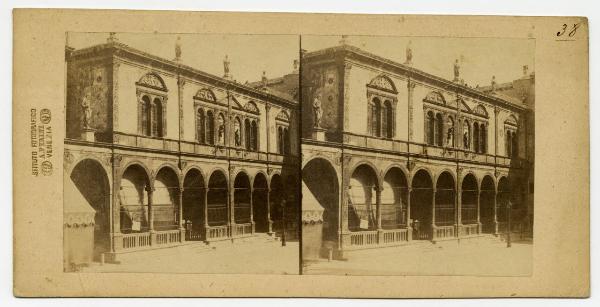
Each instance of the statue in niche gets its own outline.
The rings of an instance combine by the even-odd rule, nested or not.
[[[469,149],[470,142],[469,141],[469,132],[467,131],[465,131],[463,135],[464,148],[467,149]]]
[[[219,145],[223,145],[225,144],[225,140],[224,138],[225,134],[225,130],[224,119],[221,117],[219,117],[218,121],[217,140],[217,141]]]
[[[321,93],[317,93],[313,101],[314,126],[316,128],[320,128],[321,126],[321,121],[323,112],[322,107],[321,97]]]
[[[235,146],[239,147],[240,145],[241,147],[241,137],[240,124],[236,121],[234,125],[234,138]]]
[[[87,88],[85,89],[83,97],[81,101],[81,105],[83,117],[82,118],[82,123],[83,129],[90,129],[91,119],[92,114],[91,105],[92,97],[91,88]]]
[[[452,126],[450,126],[447,131],[447,137],[446,142],[447,146],[454,146],[453,136],[454,134],[454,127]]]

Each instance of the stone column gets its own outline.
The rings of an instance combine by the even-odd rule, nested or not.
[[[376,187],[374,188],[376,195],[376,226],[378,230],[381,230],[382,228],[381,211],[381,194],[383,190],[383,188],[381,187]]]
[[[250,186],[249,189],[250,195],[249,199],[250,213],[251,233],[254,234],[255,232],[255,225],[253,209],[253,196],[254,190],[252,186]]]
[[[477,192],[477,213],[478,235],[482,233],[482,224],[480,218],[480,200],[481,192],[479,189]]]
[[[150,245],[153,245],[156,241],[156,234],[154,230],[154,222],[153,201],[153,197],[154,187],[147,185],[146,187],[148,202],[148,227],[150,234]]]
[[[121,207],[120,188],[121,182],[119,172],[117,167],[113,167],[113,178],[115,178],[112,189],[113,188],[111,204],[112,204],[110,214],[112,214],[111,239],[111,253],[119,250],[123,248],[122,241],[122,234],[120,228],[120,220],[121,216],[120,213]]]
[[[376,224],[378,235],[378,242],[379,244],[383,244],[383,232],[382,225],[381,198],[381,194],[384,188],[380,187],[376,187],[374,188],[376,195]]]
[[[497,211],[497,191],[494,191],[493,206],[493,231],[494,235],[498,235],[498,230]]]
[[[184,188],[180,186],[178,196],[178,225],[180,232],[180,242],[186,241],[185,240],[185,230],[183,220],[183,196]]]
[[[209,188],[204,188],[204,196],[203,194],[204,200],[204,215],[203,219],[204,224],[205,240],[209,239],[208,238],[209,227],[208,218],[208,198]]]
[[[351,234],[348,225],[348,207],[349,191],[351,187],[347,185],[348,179],[342,179],[338,208],[336,214],[338,215],[337,244],[336,251],[334,251],[334,257],[337,259],[344,259],[344,249],[350,246],[350,240]]]
[[[455,222],[455,234],[456,238],[461,236],[460,232],[462,223],[462,189],[459,185],[457,191],[455,198],[456,221]]]
[[[272,191],[270,187],[268,187],[266,191],[266,201],[267,217],[268,229],[268,233],[269,235],[273,235],[274,233],[272,228],[273,224],[273,222],[271,218],[271,215],[270,210],[271,212],[270,197],[271,191]]]
[[[411,199],[412,187],[408,187],[407,190],[406,212],[407,235],[407,240],[410,241],[412,240],[412,230],[413,232],[412,225],[410,219],[411,214],[410,207],[411,203]]]
[[[228,196],[228,214],[229,216],[228,223],[230,235],[231,237],[235,236],[235,200],[234,198],[235,188],[231,186],[229,187]]]
[[[434,240],[435,238],[435,215],[436,215],[435,211],[436,191],[436,187],[432,188],[432,195],[431,214],[431,239]]]

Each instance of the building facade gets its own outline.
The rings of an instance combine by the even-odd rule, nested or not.
[[[413,240],[449,240],[479,236],[486,233],[498,234],[506,230],[510,218],[516,227],[530,226],[533,198],[527,184],[533,164],[533,142],[528,141],[534,122],[528,122],[528,106],[522,102],[534,96],[519,99],[497,92],[495,81],[489,91],[469,87],[462,81],[458,64],[454,67],[454,80],[450,81],[413,68],[411,63],[412,51],[407,48],[406,63],[398,63],[341,42],[339,46],[303,53],[301,57],[302,99],[302,175],[306,193],[323,208],[323,245],[334,252],[334,256],[343,257],[343,252],[354,249],[403,244]],[[303,207],[315,207],[303,203]]]
[[[285,224],[291,237],[297,233],[299,143],[297,95],[284,94],[280,89],[271,89],[265,81],[254,86],[233,82],[229,70],[229,61],[225,60],[223,77],[214,76],[181,63],[181,48],[177,45],[174,60],[167,60],[127,46],[111,35],[107,43],[77,50],[66,47],[67,84],[65,153],[64,158],[64,185],[74,185],[94,211],[94,256],[114,258],[118,253],[197,241],[231,240],[263,233],[274,235],[282,232]],[[299,79],[297,70],[286,77]]]

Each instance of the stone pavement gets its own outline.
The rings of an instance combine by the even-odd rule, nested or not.
[[[522,241],[513,243],[511,248],[507,248],[505,242],[497,238],[489,237],[481,237],[467,240],[439,242],[435,244],[428,241],[414,241],[410,245],[354,251],[345,253],[346,261],[335,260],[330,262],[324,260],[305,264],[302,274],[360,275],[467,275],[490,276],[526,276],[532,273],[532,242]]]
[[[137,272],[160,273],[227,273],[250,274],[299,274],[299,242],[287,242],[286,247],[282,247],[280,241],[258,239],[243,240],[234,243],[222,242],[208,246],[201,242],[166,248],[122,254],[118,255],[119,264],[107,263],[103,265],[95,263],[81,271],[83,272]]]

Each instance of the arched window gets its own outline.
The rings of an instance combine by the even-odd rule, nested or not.
[[[372,125],[371,129],[371,133],[373,136],[380,137],[381,135],[381,125],[382,127],[381,118],[381,103],[379,99],[378,98],[374,98],[372,104],[371,112],[371,116],[372,120],[371,121]]]
[[[278,127],[277,140],[278,140],[277,144],[278,152],[279,154],[283,154],[283,129],[280,125],[280,127]]]
[[[196,113],[196,123],[197,141],[200,143],[205,143],[206,134],[205,133],[205,124],[206,126],[205,120],[205,116],[204,111],[202,108],[198,108],[197,112]]]
[[[148,96],[144,95],[142,98],[141,111],[141,131],[143,135],[150,136],[151,134],[151,124],[150,120],[151,116],[150,117],[151,104],[150,99]]]
[[[510,130],[507,130],[505,134],[506,135],[505,140],[506,141],[505,148],[506,156],[511,157],[512,153],[512,143],[513,145],[512,138],[512,134]]]
[[[215,143],[215,134],[214,123],[215,125],[214,119],[214,115],[213,111],[208,110],[210,111],[207,111],[206,120],[206,139],[208,144],[214,145]]]
[[[512,138],[512,157],[518,157],[518,139],[517,134],[518,133],[514,132],[512,134],[511,140]]]
[[[253,120],[251,124],[251,150],[256,151],[258,150],[258,126],[256,120]]]
[[[155,137],[162,137],[163,135],[163,106],[161,101],[159,98],[155,98],[152,104],[151,117],[150,116],[152,132],[151,135]]]
[[[426,121],[426,126],[425,124],[426,130],[426,140],[427,144],[432,145],[434,145],[434,140],[435,122],[434,115],[432,111],[427,112]]]
[[[284,154],[288,155],[290,152],[290,139],[289,130],[288,128],[284,128],[283,131],[283,138]]]
[[[394,125],[393,118],[393,111],[391,103],[389,100],[386,100],[384,104],[384,111],[383,118],[384,116],[383,125],[384,136],[387,138],[392,138],[393,136]]]
[[[166,112],[165,106],[167,99],[166,93],[167,89],[163,80],[158,74],[152,72],[144,75],[135,83],[137,93],[139,93],[138,99],[138,132],[140,135],[156,137],[163,137],[166,133],[166,117],[164,113]]]
[[[480,141],[480,137],[479,124],[476,122],[474,122],[473,125],[473,148],[475,152],[480,152],[480,148],[479,145]]]
[[[444,133],[443,120],[442,116],[440,113],[436,114],[435,127],[435,145],[439,146],[443,146],[443,137]]]
[[[480,129],[481,131],[482,138],[481,139],[482,151],[480,152],[484,153],[487,153],[487,133],[488,133],[487,129],[487,125],[483,124],[482,124]]]
[[[252,141],[251,138],[251,132],[252,134],[251,128],[250,121],[249,119],[245,119],[244,124],[244,130],[245,142],[245,146],[246,150],[251,150]]]

